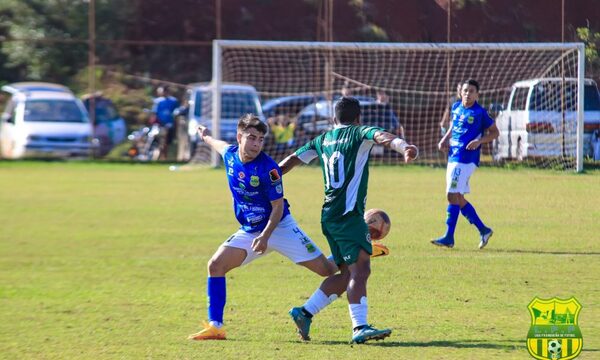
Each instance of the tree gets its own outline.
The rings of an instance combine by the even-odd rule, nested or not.
[[[598,51],[599,46],[600,48],[600,32],[595,31],[586,26],[581,28],[577,28],[577,34],[580,40],[582,40],[585,44],[586,66],[586,73],[590,76],[596,78],[600,77],[600,57]]]

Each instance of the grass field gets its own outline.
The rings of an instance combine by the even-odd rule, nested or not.
[[[579,319],[585,345],[580,359],[600,359],[600,170],[580,175],[550,171],[481,168],[470,182],[473,194],[468,197],[496,233],[485,251],[477,251],[477,232],[461,217],[457,231],[457,245],[453,250],[434,248],[428,240],[442,232],[445,215],[444,169],[417,167],[372,167],[368,206],[384,208],[393,219],[392,231],[386,240],[392,255],[373,260],[369,291],[370,323],[395,329],[390,339],[363,346],[349,346],[350,322],[345,299],[338,300],[314,319],[311,343],[299,343],[287,313],[290,307],[302,304],[322,280],[274,253],[230,274],[225,318],[229,340],[218,342],[189,342],[186,338],[206,315],[206,263],[219,244],[236,229],[223,171],[203,168],[192,171],[169,172],[166,165],[144,165],[44,162],[0,162],[0,359],[190,358],[209,359],[529,359],[525,338],[531,321],[526,305],[535,297],[576,297],[583,306]],[[327,245],[320,233],[319,215],[323,192],[319,168],[301,168],[283,178],[292,213],[306,231],[328,253]]]

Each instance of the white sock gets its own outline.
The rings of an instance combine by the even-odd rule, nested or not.
[[[336,299],[337,299],[337,295],[335,294],[330,295],[329,297],[319,288],[310,297],[303,306],[308,312],[314,316],[331,303]]]
[[[349,304],[349,310],[353,329],[359,326],[368,325],[367,319],[368,309],[367,302],[367,298],[363,296],[360,300],[360,304]]]
[[[210,321],[210,323],[209,324],[217,328],[221,328],[223,325],[223,323],[215,321]]]

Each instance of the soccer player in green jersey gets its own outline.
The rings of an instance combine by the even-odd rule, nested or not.
[[[279,164],[284,175],[294,167],[318,157],[322,168],[325,186],[325,197],[321,218],[322,230],[328,241],[334,260],[340,269],[339,273],[328,277],[302,307],[295,307],[289,312],[297,327],[302,340],[310,340],[309,334],[312,317],[346,291],[353,328],[352,343],[361,343],[374,339],[382,339],[392,334],[390,329],[380,330],[370,326],[367,321],[367,282],[370,272],[370,256],[372,249],[368,228],[363,217],[367,194],[369,153],[374,144],[381,144],[403,154],[406,162],[413,160],[418,156],[418,149],[403,140],[381,128],[360,125],[360,110],[359,101],[351,97],[342,97],[335,106],[335,128],[317,137],[286,158]]]

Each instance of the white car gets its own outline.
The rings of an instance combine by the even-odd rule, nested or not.
[[[0,118],[0,157],[12,159],[16,159],[28,156],[77,157],[90,156],[94,148],[95,143],[92,138],[92,128],[87,112],[82,103],[68,88],[56,84],[33,82],[17,83],[3,86],[2,90],[11,95]]]
[[[500,134],[498,138],[494,143],[494,156],[496,160],[511,158],[519,160],[528,157],[559,157],[565,154],[569,156],[575,156],[576,150],[576,138],[577,122],[576,103],[577,83],[575,78],[565,78],[566,89],[561,97],[562,78],[538,78],[529,80],[520,81],[513,84],[507,107],[498,114],[496,121]],[[590,139],[593,131],[600,128],[600,95],[596,83],[590,79],[584,79],[584,155],[591,155]],[[565,110],[563,123],[562,107],[564,103]]]

